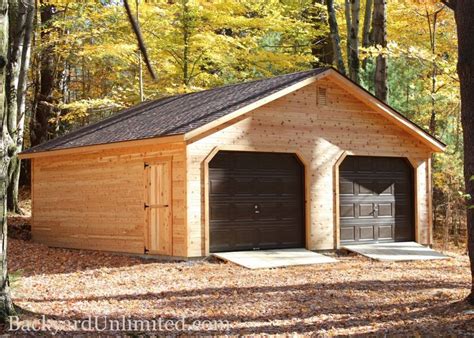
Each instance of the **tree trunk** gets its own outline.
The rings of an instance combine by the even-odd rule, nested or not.
[[[373,42],[371,38],[371,25],[373,6],[373,0],[366,0],[366,4],[364,18],[362,36],[362,48],[366,48],[372,45],[374,43]],[[365,57],[362,62],[362,67],[365,72],[367,69],[367,65],[368,59],[369,58]]]
[[[329,31],[327,35],[323,37],[319,36],[315,37],[311,42],[311,52],[314,57],[319,60],[312,62],[313,68],[317,68],[323,66],[332,65],[335,61],[333,49],[331,35]],[[308,21],[316,31],[320,31],[322,27],[326,25],[327,18],[327,14],[324,10],[322,6],[324,4],[324,0],[312,0],[312,5],[309,12],[309,16]]]
[[[386,0],[374,0],[374,12],[373,25],[374,43],[380,48],[384,49],[387,47],[386,16]],[[376,59],[375,80],[375,96],[386,103],[388,96],[387,73],[387,59],[382,50]]]
[[[343,59],[342,55],[340,37],[334,6],[334,0],[327,0],[328,21],[330,29],[330,33],[332,41],[333,51],[336,64],[338,71],[344,74],[346,73]]]
[[[348,42],[349,46],[348,53],[349,51],[348,58],[349,76],[351,80],[357,83],[361,82],[360,81],[359,74],[360,69],[359,48],[359,43],[358,38],[359,32],[360,0],[350,0],[350,12],[345,14],[349,14],[351,17],[350,21],[349,19],[350,25],[348,33]]]
[[[140,102],[144,102],[144,91],[143,74],[142,59],[142,55],[140,50],[139,48],[137,52],[138,64],[138,76],[139,94],[139,98]],[[140,29],[139,13],[139,10],[140,0],[136,0],[136,19],[137,25]]]
[[[189,66],[190,62],[189,59],[190,55],[191,33],[191,15],[189,5],[189,0],[184,0],[182,3],[182,8],[181,23],[182,25],[181,29],[183,41],[182,63],[183,79],[183,83],[187,88],[190,84],[190,77]]]
[[[32,115],[30,123],[30,137],[31,147],[40,144],[48,140],[51,132],[51,128],[49,120],[54,117],[53,104],[53,98],[52,96],[55,84],[56,65],[53,46],[48,46],[42,50],[40,57],[40,75],[38,95],[35,99],[35,103],[32,110]],[[56,11],[54,6],[42,3],[40,10],[40,19],[43,26],[48,25],[53,18]],[[43,30],[41,34],[41,40],[45,40],[50,32]]]
[[[16,50],[10,54],[15,56],[15,60],[9,60],[15,62],[15,71],[10,82],[10,100],[15,100],[15,104],[12,105],[8,104],[8,114],[12,119],[12,126],[9,126],[10,130],[10,134],[13,139],[13,143],[14,152],[11,159],[9,168],[8,203],[8,209],[21,214],[18,201],[18,194],[21,163],[16,154],[22,151],[23,142],[25,117],[26,110],[25,96],[30,58],[31,42],[35,10],[35,0],[28,0],[21,3],[16,20],[17,24],[16,29],[11,25],[10,35],[18,38],[17,42],[11,47]]]
[[[431,113],[429,126],[429,130],[432,135],[436,135],[437,123],[436,100],[435,95],[437,91],[437,83],[438,67],[436,59],[436,39],[438,19],[438,15],[442,11],[444,7],[441,8],[433,13],[429,13],[428,9],[426,9],[426,17],[429,30],[430,38],[430,49],[432,53],[433,57],[432,67],[431,74]],[[433,17],[431,20],[431,15]]]
[[[464,172],[466,191],[472,197],[469,201],[470,207],[467,212],[468,247],[470,262],[472,282],[471,285],[471,292],[467,299],[470,303],[474,305],[474,209],[472,206],[474,203],[474,182],[473,178],[474,174],[474,112],[474,26],[471,21],[474,16],[474,2],[471,0],[458,0],[454,2],[452,0],[448,5],[455,10],[455,17],[457,26],[458,44],[458,72],[460,81],[461,97],[461,121],[463,129],[464,145]]]
[[[344,12],[346,27],[347,40],[346,43],[346,54],[347,60],[349,60],[350,54],[351,54],[350,49],[350,30],[352,25],[351,20],[351,6],[350,1],[352,0],[344,0]],[[348,71],[350,72],[350,66],[348,61]]]
[[[9,37],[9,5],[8,0],[0,0],[0,84],[3,88],[0,89],[0,120],[2,123],[2,137],[0,143],[0,215],[1,228],[0,237],[1,242],[0,249],[0,263],[1,267],[0,276],[0,321],[4,322],[8,321],[8,317],[15,313],[11,298],[7,266],[7,225],[6,196],[8,180],[8,168],[10,159],[10,155],[9,147],[11,138],[8,133],[8,126],[6,104],[7,97],[6,90],[8,57]],[[17,1],[10,0],[14,8],[17,4]]]

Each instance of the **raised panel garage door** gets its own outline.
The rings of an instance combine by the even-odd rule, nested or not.
[[[414,217],[412,168],[405,158],[348,156],[339,167],[340,240],[341,244],[359,244],[384,242],[407,241],[414,240]]]
[[[209,204],[210,252],[283,248],[304,247],[304,197],[303,166],[293,154],[225,151],[221,151],[209,162]]]

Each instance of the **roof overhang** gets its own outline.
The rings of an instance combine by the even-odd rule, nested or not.
[[[184,143],[184,133],[179,135],[176,135],[159,137],[136,140],[115,142],[111,143],[93,145],[70,148],[44,151],[33,153],[21,153],[17,156],[21,159],[29,159],[45,157],[64,155],[92,153],[97,153],[105,150],[125,148],[137,146],[142,146],[175,143]]]

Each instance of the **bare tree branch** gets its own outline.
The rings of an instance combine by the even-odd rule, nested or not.
[[[144,41],[139,27],[131,11],[130,7],[128,3],[128,0],[124,0],[124,6],[126,10],[128,18],[137,39],[138,44],[144,60],[148,70],[151,76],[155,81],[156,79],[156,74],[155,74],[150,62]]]

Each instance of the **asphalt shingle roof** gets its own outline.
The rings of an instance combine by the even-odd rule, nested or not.
[[[31,153],[119,142],[183,134],[202,126],[281,90],[320,73],[324,72],[327,68],[316,69],[259,80],[230,85],[193,93],[179,95],[142,103],[127,109],[113,116],[98,122],[76,130],[66,135],[31,148],[22,153]]]

